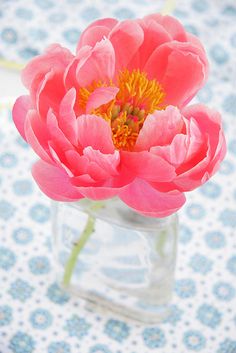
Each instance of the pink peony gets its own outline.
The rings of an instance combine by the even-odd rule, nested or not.
[[[41,159],[33,166],[32,173],[41,190],[52,199],[64,201],[75,201],[85,197],[95,200],[105,199],[117,196],[129,206],[146,216],[164,217],[178,210],[185,202],[184,192],[192,190],[207,181],[217,170],[226,150],[220,114],[202,105],[186,106],[207,80],[208,64],[205,52],[198,39],[185,31],[181,24],[173,17],[156,14],[141,19],[118,22],[114,19],[105,19],[94,22],[81,35],[75,57],[66,49],[56,44],[49,47],[45,53],[33,59],[23,71],[22,79],[30,94],[17,98],[13,111],[14,121],[20,133],[31,146]]]

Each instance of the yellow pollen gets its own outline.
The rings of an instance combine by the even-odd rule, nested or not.
[[[107,83],[102,81],[94,82],[89,86],[81,88],[78,93],[78,102],[80,109],[85,110],[90,94],[97,88],[102,87],[115,86],[119,88],[119,90],[115,98],[108,103],[101,106],[91,111],[90,113],[100,116],[104,119],[109,122],[112,130],[113,142],[116,148],[120,150],[132,150],[136,142],[139,132],[142,127],[147,115],[152,113],[156,110],[164,109],[163,102],[165,94],[160,84],[155,79],[151,80],[148,79],[146,73],[139,70],[128,71],[128,69],[120,72],[115,83],[111,81]]]

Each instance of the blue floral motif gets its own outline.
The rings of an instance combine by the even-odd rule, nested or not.
[[[177,280],[175,284],[175,291],[177,295],[181,298],[185,299],[193,297],[196,293],[196,288],[195,283],[193,280],[189,279],[179,279],[181,280]]]
[[[48,349],[48,353],[71,353],[71,348],[69,344],[63,341],[57,341],[59,342],[54,342],[49,345]]]
[[[228,144],[228,150],[234,154],[236,154],[236,139],[232,139]]]
[[[15,353],[30,353],[34,352],[35,348],[35,342],[31,336],[23,332],[19,331],[11,338],[9,348]]]
[[[29,243],[33,240],[33,235],[32,231],[29,228],[21,227],[14,230],[12,235],[15,242],[20,245],[25,245]]]
[[[31,20],[33,16],[33,12],[29,9],[25,8],[17,8],[15,12],[16,16],[21,19],[30,21]]]
[[[29,146],[24,139],[20,136],[17,136],[15,140],[17,144],[21,147],[25,149],[29,149],[30,148]]]
[[[182,224],[180,226],[180,230],[179,241],[184,244],[186,244],[191,241],[193,234],[190,228]]]
[[[39,41],[44,39],[47,38],[48,35],[47,32],[39,28],[31,28],[29,32],[30,36],[33,40],[39,40]],[[25,140],[20,139],[23,141]]]
[[[212,328],[216,328],[220,323],[222,318],[222,315],[214,306],[206,304],[202,304],[197,311],[197,317],[200,322],[205,325]]]
[[[66,320],[66,324],[64,328],[68,333],[70,337],[72,337],[74,336],[80,339],[87,335],[89,329],[91,325],[83,318],[78,317],[77,315],[73,315],[70,319]]]
[[[194,330],[190,330],[186,332],[185,332],[183,337],[183,341],[186,347],[191,350],[194,351],[200,351],[204,348],[205,348],[206,343],[206,339],[205,338],[202,334],[201,332]]]
[[[33,311],[30,316],[30,321],[32,325],[34,328],[44,330],[51,326],[52,322],[52,316],[48,310],[42,309],[37,309]]]
[[[232,93],[232,94],[229,95],[225,97],[224,101],[223,102],[222,106],[225,111],[234,115],[236,114],[236,95]]]
[[[83,18],[88,21],[92,21],[100,17],[101,15],[100,16],[100,11],[95,7],[88,7],[84,8],[81,14],[82,18]]]
[[[15,155],[11,153],[7,152],[8,153],[1,154],[0,159],[0,166],[4,168],[12,168],[16,165],[17,161],[17,159]]]
[[[111,338],[119,342],[122,342],[129,336],[130,330],[129,326],[124,322],[122,321],[111,319],[107,321],[105,325],[105,333]]]
[[[34,290],[34,288],[28,284],[29,283],[20,279],[18,279],[11,283],[11,285],[9,291],[8,291],[12,298],[21,302],[25,302],[31,297]]]
[[[1,39],[5,42],[9,44],[15,44],[17,42],[18,38],[17,33],[13,28],[7,27],[8,28],[4,28],[1,33]]]
[[[204,274],[204,275],[211,271],[212,269],[212,261],[207,258],[206,256],[200,254],[196,254],[192,256],[189,263],[190,267],[192,268],[194,272]]]
[[[226,208],[220,214],[219,218],[223,225],[227,227],[236,227],[236,210],[232,209]]]
[[[31,272],[36,275],[41,275],[49,273],[51,267],[49,261],[47,257],[43,256],[36,256],[38,257],[34,257],[29,260],[29,267]]]
[[[50,9],[55,6],[55,2],[51,0],[35,0],[35,4],[39,7],[44,10],[49,9]]]
[[[225,237],[223,233],[219,231],[210,231],[205,234],[205,240],[207,245],[212,249],[219,249],[223,248],[226,244]]]
[[[234,340],[232,340],[227,338],[222,342],[221,342],[218,349],[216,353],[235,353],[236,351],[236,341]]]
[[[46,206],[42,204],[38,203],[39,204],[36,204],[32,207],[30,209],[30,216],[35,222],[40,223],[44,223],[48,221],[50,216],[50,209]]]
[[[235,170],[235,166],[229,161],[228,160],[224,160],[221,164],[219,171],[220,174],[227,175],[231,174]]]
[[[89,353],[112,353],[109,348],[105,345],[101,344],[97,344],[93,346],[92,346],[89,351]]]
[[[50,22],[57,23],[61,23],[65,21],[66,19],[66,14],[64,13],[58,12],[54,12],[56,13],[52,13],[49,17]]]
[[[39,51],[38,50],[31,47],[26,47],[22,49],[18,52],[21,58],[25,60],[29,60],[33,58],[35,56],[39,54]]]
[[[236,256],[232,256],[227,262],[227,269],[229,270],[231,274],[236,275]]]
[[[151,328],[146,328],[144,329],[142,334],[145,345],[150,348],[159,348],[164,347],[166,343],[166,339],[163,331],[160,329],[156,327],[149,327]]]
[[[3,200],[0,200],[0,218],[1,218],[5,221],[9,220],[10,218],[14,216],[15,210],[15,209],[12,204],[7,201]]]
[[[192,4],[193,9],[197,11],[198,12],[203,12],[207,11],[207,10],[209,6],[208,2],[205,0],[200,0],[202,1],[195,0]]]
[[[176,305],[171,305],[170,308],[170,312],[168,316],[164,321],[167,323],[169,323],[173,325],[175,325],[181,320],[183,312],[183,310],[179,309],[180,308]]]
[[[13,190],[16,195],[21,196],[26,196],[32,193],[32,185],[31,181],[27,180],[17,180],[13,185]]]
[[[221,192],[221,188],[220,185],[216,184],[215,182],[209,181],[203,185],[199,190],[204,196],[214,199],[220,196]]]
[[[68,42],[72,44],[76,44],[77,43],[81,33],[78,29],[74,28],[70,28],[63,32],[63,35],[64,37]]]
[[[48,288],[47,293],[47,297],[54,303],[62,305],[63,304],[67,303],[69,300],[69,295],[60,289],[60,287],[55,283],[54,283]]]
[[[117,9],[114,13],[114,16],[120,20],[128,19],[128,18],[130,19],[135,17],[135,15],[133,11],[131,9],[127,8],[121,8]]]
[[[213,288],[213,292],[217,298],[218,299],[223,301],[227,301],[232,300],[235,296],[235,292],[236,292],[234,287],[230,284],[226,282],[219,282],[215,284]]]
[[[6,305],[2,306],[0,306],[0,327],[6,326],[10,324],[12,321],[12,308],[10,306]]]
[[[197,96],[200,102],[207,103],[209,103],[211,100],[213,96],[213,94],[211,86],[208,84],[206,84],[199,92]]]
[[[10,250],[8,248],[0,246],[0,268],[6,270],[6,271],[13,267],[15,265],[16,261],[16,257],[14,253]]]
[[[225,62],[229,60],[229,55],[225,48],[221,45],[220,44],[216,44],[211,48],[210,53],[211,57],[213,58],[216,63],[221,65],[225,63]]]
[[[189,217],[194,220],[198,220],[204,218],[206,213],[205,210],[200,204],[193,203],[186,207],[186,212]]]

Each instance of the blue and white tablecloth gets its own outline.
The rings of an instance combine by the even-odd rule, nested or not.
[[[177,2],[174,14],[179,17],[189,30],[200,36],[208,52],[212,68],[209,82],[196,99],[220,110],[224,120],[228,146],[227,156],[218,174],[200,189],[189,194],[187,203],[180,212],[181,227],[174,299],[172,305],[172,314],[164,323],[157,326],[142,326],[127,321],[108,313],[103,315],[88,310],[81,299],[71,298],[60,290],[54,280],[52,265],[50,214],[50,201],[39,191],[31,177],[30,168],[35,156],[18,135],[11,121],[11,102],[0,100],[0,353],[148,353],[152,352],[169,353],[175,352],[236,353],[236,145],[236,27],[236,1],[193,0]],[[0,55],[6,59],[21,62],[40,52],[48,43],[58,41],[73,49],[80,32],[88,22],[100,16],[114,16],[121,18],[140,16],[161,9],[160,2],[141,0],[126,1],[120,0],[87,1],[21,0],[16,1],[2,0],[0,4]]]

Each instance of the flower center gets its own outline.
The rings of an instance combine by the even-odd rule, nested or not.
[[[115,85],[112,81],[109,84],[104,82],[94,82],[88,87],[80,88],[78,96],[79,104],[80,108],[84,109],[85,108],[90,95],[98,87],[117,86],[119,91],[114,99],[108,103],[101,106],[90,112],[91,113],[100,116],[104,119],[109,122],[112,130],[112,136],[115,147],[120,150],[132,150],[134,146],[141,128],[148,114],[152,113],[156,110],[164,109],[163,102],[165,94],[160,84],[155,79],[149,80],[145,72],[141,72],[137,70],[130,71],[126,70],[120,72]]]

